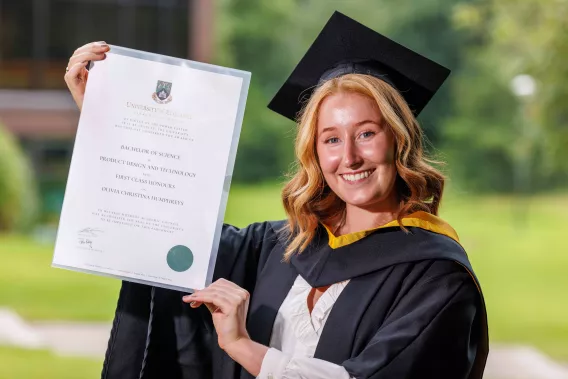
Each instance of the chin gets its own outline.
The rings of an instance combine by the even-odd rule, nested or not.
[[[340,196],[346,204],[353,206],[360,207],[365,207],[374,204],[378,203],[383,198],[382,194],[375,194],[371,195],[367,194],[345,194],[342,196]]]

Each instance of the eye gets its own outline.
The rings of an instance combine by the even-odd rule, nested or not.
[[[339,142],[339,138],[335,137],[332,137],[325,140],[326,145],[327,144],[334,144]]]
[[[370,131],[366,131],[360,134],[360,138],[366,139],[371,137],[376,134],[375,133],[375,132]]]

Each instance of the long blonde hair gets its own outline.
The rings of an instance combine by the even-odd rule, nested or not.
[[[314,238],[320,222],[324,223],[345,218],[345,204],[327,185],[319,165],[316,148],[318,113],[322,102],[326,97],[341,92],[356,92],[374,99],[378,105],[385,125],[390,128],[395,138],[396,152],[395,156],[397,172],[396,189],[401,205],[398,215],[399,223],[404,215],[421,210],[437,215],[443,191],[445,178],[441,172],[434,168],[431,164],[439,163],[425,157],[422,144],[423,133],[407,103],[397,90],[382,80],[371,76],[359,74],[348,74],[325,82],[315,89],[311,97],[300,113],[295,144],[296,168],[282,192],[282,199],[288,220],[289,243],[285,252],[285,260],[289,260],[293,254],[302,252]]]

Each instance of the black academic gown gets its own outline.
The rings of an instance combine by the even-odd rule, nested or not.
[[[251,293],[247,329],[252,339],[265,345],[269,344],[276,313],[299,274],[314,288],[351,279],[337,300],[325,325],[314,357],[341,365],[355,378],[384,379],[424,378],[481,379],[488,352],[487,320],[482,294],[463,248],[450,237],[415,227],[409,227],[409,234],[398,227],[380,229],[357,242],[335,249],[329,248],[327,232],[322,228],[307,250],[287,263],[281,261],[287,241],[280,232],[285,222],[264,222],[240,229],[224,225],[214,277],[231,280]],[[181,301],[183,293],[123,281],[102,375],[102,379],[248,379],[253,378],[218,347],[216,334],[207,307],[193,309]]]

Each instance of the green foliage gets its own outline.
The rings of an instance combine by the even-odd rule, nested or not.
[[[247,108],[240,138],[234,175],[237,182],[257,182],[282,175],[292,159],[293,150],[294,124],[284,119],[279,120],[271,115],[266,107],[267,98],[254,82],[249,91],[247,102]]]
[[[224,0],[219,2],[218,19],[218,46],[217,63],[226,65],[253,72],[234,173],[235,181],[255,182],[277,177],[284,173],[293,158],[293,123],[274,114],[267,107],[272,95],[278,90],[290,65],[290,49],[293,41],[287,40],[287,31],[294,27],[294,18],[295,2],[291,0],[284,0],[276,2],[268,2],[244,0]]]
[[[519,192],[536,191],[568,184],[568,159],[566,147],[568,143],[568,85],[564,79],[568,74],[568,65],[564,62],[568,56],[568,2],[557,0],[529,0],[522,2],[510,0],[480,0],[470,4],[464,4],[454,9],[454,26],[469,36],[465,53],[467,65],[452,86],[453,97],[457,99],[455,113],[444,123],[444,147],[451,159],[454,176],[469,188],[480,190],[515,191]],[[528,74],[535,78],[537,85],[536,93],[531,97],[522,99],[514,97],[510,85],[512,79],[519,74]]]
[[[32,170],[16,141],[0,124],[0,231],[19,229],[25,228],[29,226],[36,214],[38,207],[37,189]]]

